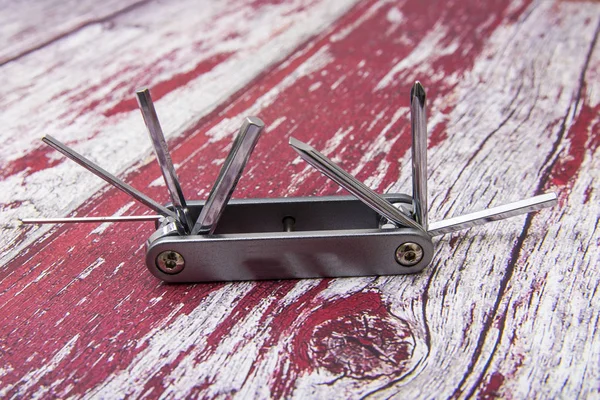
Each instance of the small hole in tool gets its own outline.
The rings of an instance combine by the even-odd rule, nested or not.
[[[283,231],[286,232],[290,232],[294,231],[295,223],[295,218],[294,218],[290,216],[285,216],[282,221],[283,225]]]

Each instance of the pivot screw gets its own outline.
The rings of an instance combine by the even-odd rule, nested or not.
[[[176,274],[182,271],[185,265],[185,261],[182,255],[174,251],[169,250],[160,253],[157,257],[156,262],[158,269],[167,274]]]
[[[396,249],[395,256],[397,262],[401,265],[407,267],[414,266],[422,260],[423,256],[423,248],[419,244],[411,242],[407,242],[402,244]]]

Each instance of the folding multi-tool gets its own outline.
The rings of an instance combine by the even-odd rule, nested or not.
[[[146,267],[158,278],[168,282],[197,282],[408,274],[422,271],[431,261],[434,254],[433,237],[552,206],[557,203],[556,195],[551,193],[430,224],[427,213],[427,161],[426,94],[421,84],[417,81],[411,89],[410,100],[412,140],[412,196],[401,194],[377,194],[312,147],[293,138],[288,142],[301,158],[354,196],[296,197],[230,200],[234,189],[264,127],[264,123],[257,117],[248,117],[244,121],[207,200],[187,202],[183,195],[149,91],[144,89],[137,92],[137,99],[155,151],[171,200],[171,204],[161,205],[50,136],[46,136],[43,141],[104,180],[154,210],[159,215],[123,217],[24,219],[23,223],[109,222],[156,220],[156,230],[146,241]]]

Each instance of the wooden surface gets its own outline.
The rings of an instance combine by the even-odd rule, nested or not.
[[[600,3],[589,1],[468,1],[452,2],[323,0],[206,2],[170,2],[25,2],[3,1],[0,17],[1,57],[0,238],[0,398],[119,398],[123,397],[316,398],[585,398],[600,397],[599,275],[600,161]],[[239,198],[335,194],[339,189],[298,159],[286,143],[291,134],[323,151],[378,192],[410,192],[409,89],[418,78],[428,91],[430,216],[433,221],[551,191],[559,193],[558,207],[436,239],[436,254],[431,265],[418,276],[173,285],[161,284],[143,266],[144,240],[152,231],[152,223],[19,227],[16,217],[139,214],[149,211],[40,143],[44,133],[57,137],[161,202],[168,201],[133,94],[137,87],[149,85],[187,198],[205,198],[243,116],[258,115],[268,124],[234,196]]]

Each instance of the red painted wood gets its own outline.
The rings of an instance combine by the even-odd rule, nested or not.
[[[339,189],[298,160],[286,143],[290,135],[313,144],[377,190],[410,190],[408,92],[415,78],[428,88],[432,214],[436,219],[554,189],[561,197],[561,208],[441,239],[433,264],[420,275],[382,278],[164,285],[147,272],[143,263],[144,240],[152,231],[152,223],[58,226],[42,234],[34,227],[21,228],[7,247],[7,263],[0,271],[1,342],[0,393],[3,397],[35,396],[158,397],[327,397],[397,396],[421,398],[456,397],[549,397],[597,394],[598,316],[597,279],[599,232],[592,219],[598,216],[597,152],[600,135],[598,127],[598,33],[600,6],[591,4],[504,1],[426,4],[416,1],[393,3],[364,1],[309,32],[294,35],[299,44],[279,60],[266,64],[239,89],[218,81],[232,96],[214,103],[214,109],[189,120],[182,114],[171,118],[168,106],[186,108],[187,102],[172,100],[175,92],[187,100],[203,95],[193,84],[223,66],[244,52],[238,49],[191,61],[175,54],[157,69],[132,61],[119,49],[119,69],[88,85],[57,94],[57,100],[70,104],[58,121],[105,117],[97,132],[115,126],[123,137],[130,133],[118,123],[137,113],[133,97],[93,97],[97,90],[131,69],[136,77],[152,72],[153,93],[162,122],[178,122],[169,144],[187,197],[206,197],[243,115],[259,115],[268,125],[234,197],[265,197],[333,194]],[[2,181],[18,180],[23,188],[40,173],[58,171],[65,161],[50,150],[31,145],[18,158],[2,160]],[[134,148],[134,160],[124,176],[129,183],[155,198],[167,202],[165,187],[154,183],[161,174],[147,151]],[[116,190],[104,188],[73,208],[78,215],[113,215],[127,205],[126,214],[139,214],[147,211]],[[300,2],[289,10],[276,2],[252,4],[256,13],[280,10],[299,15],[307,8],[328,16],[319,2]],[[150,16],[156,4],[119,16],[119,23],[135,21],[137,12]],[[3,103],[4,110],[14,111],[33,101],[26,96]],[[234,2],[214,18],[229,18],[247,5]],[[38,239],[16,255],[9,252],[31,238]],[[248,35],[240,39],[260,48],[261,42]],[[1,205],[5,210],[23,206],[21,200]],[[122,82],[119,91],[133,90],[133,82]],[[570,30],[573,21],[583,21],[580,31]],[[577,349],[585,355],[564,362]],[[94,142],[112,146],[107,135]],[[82,188],[95,188],[91,182],[78,182]],[[535,24],[548,27],[545,32],[534,31]],[[572,57],[553,56],[562,50]],[[578,221],[582,213],[591,220]]]

